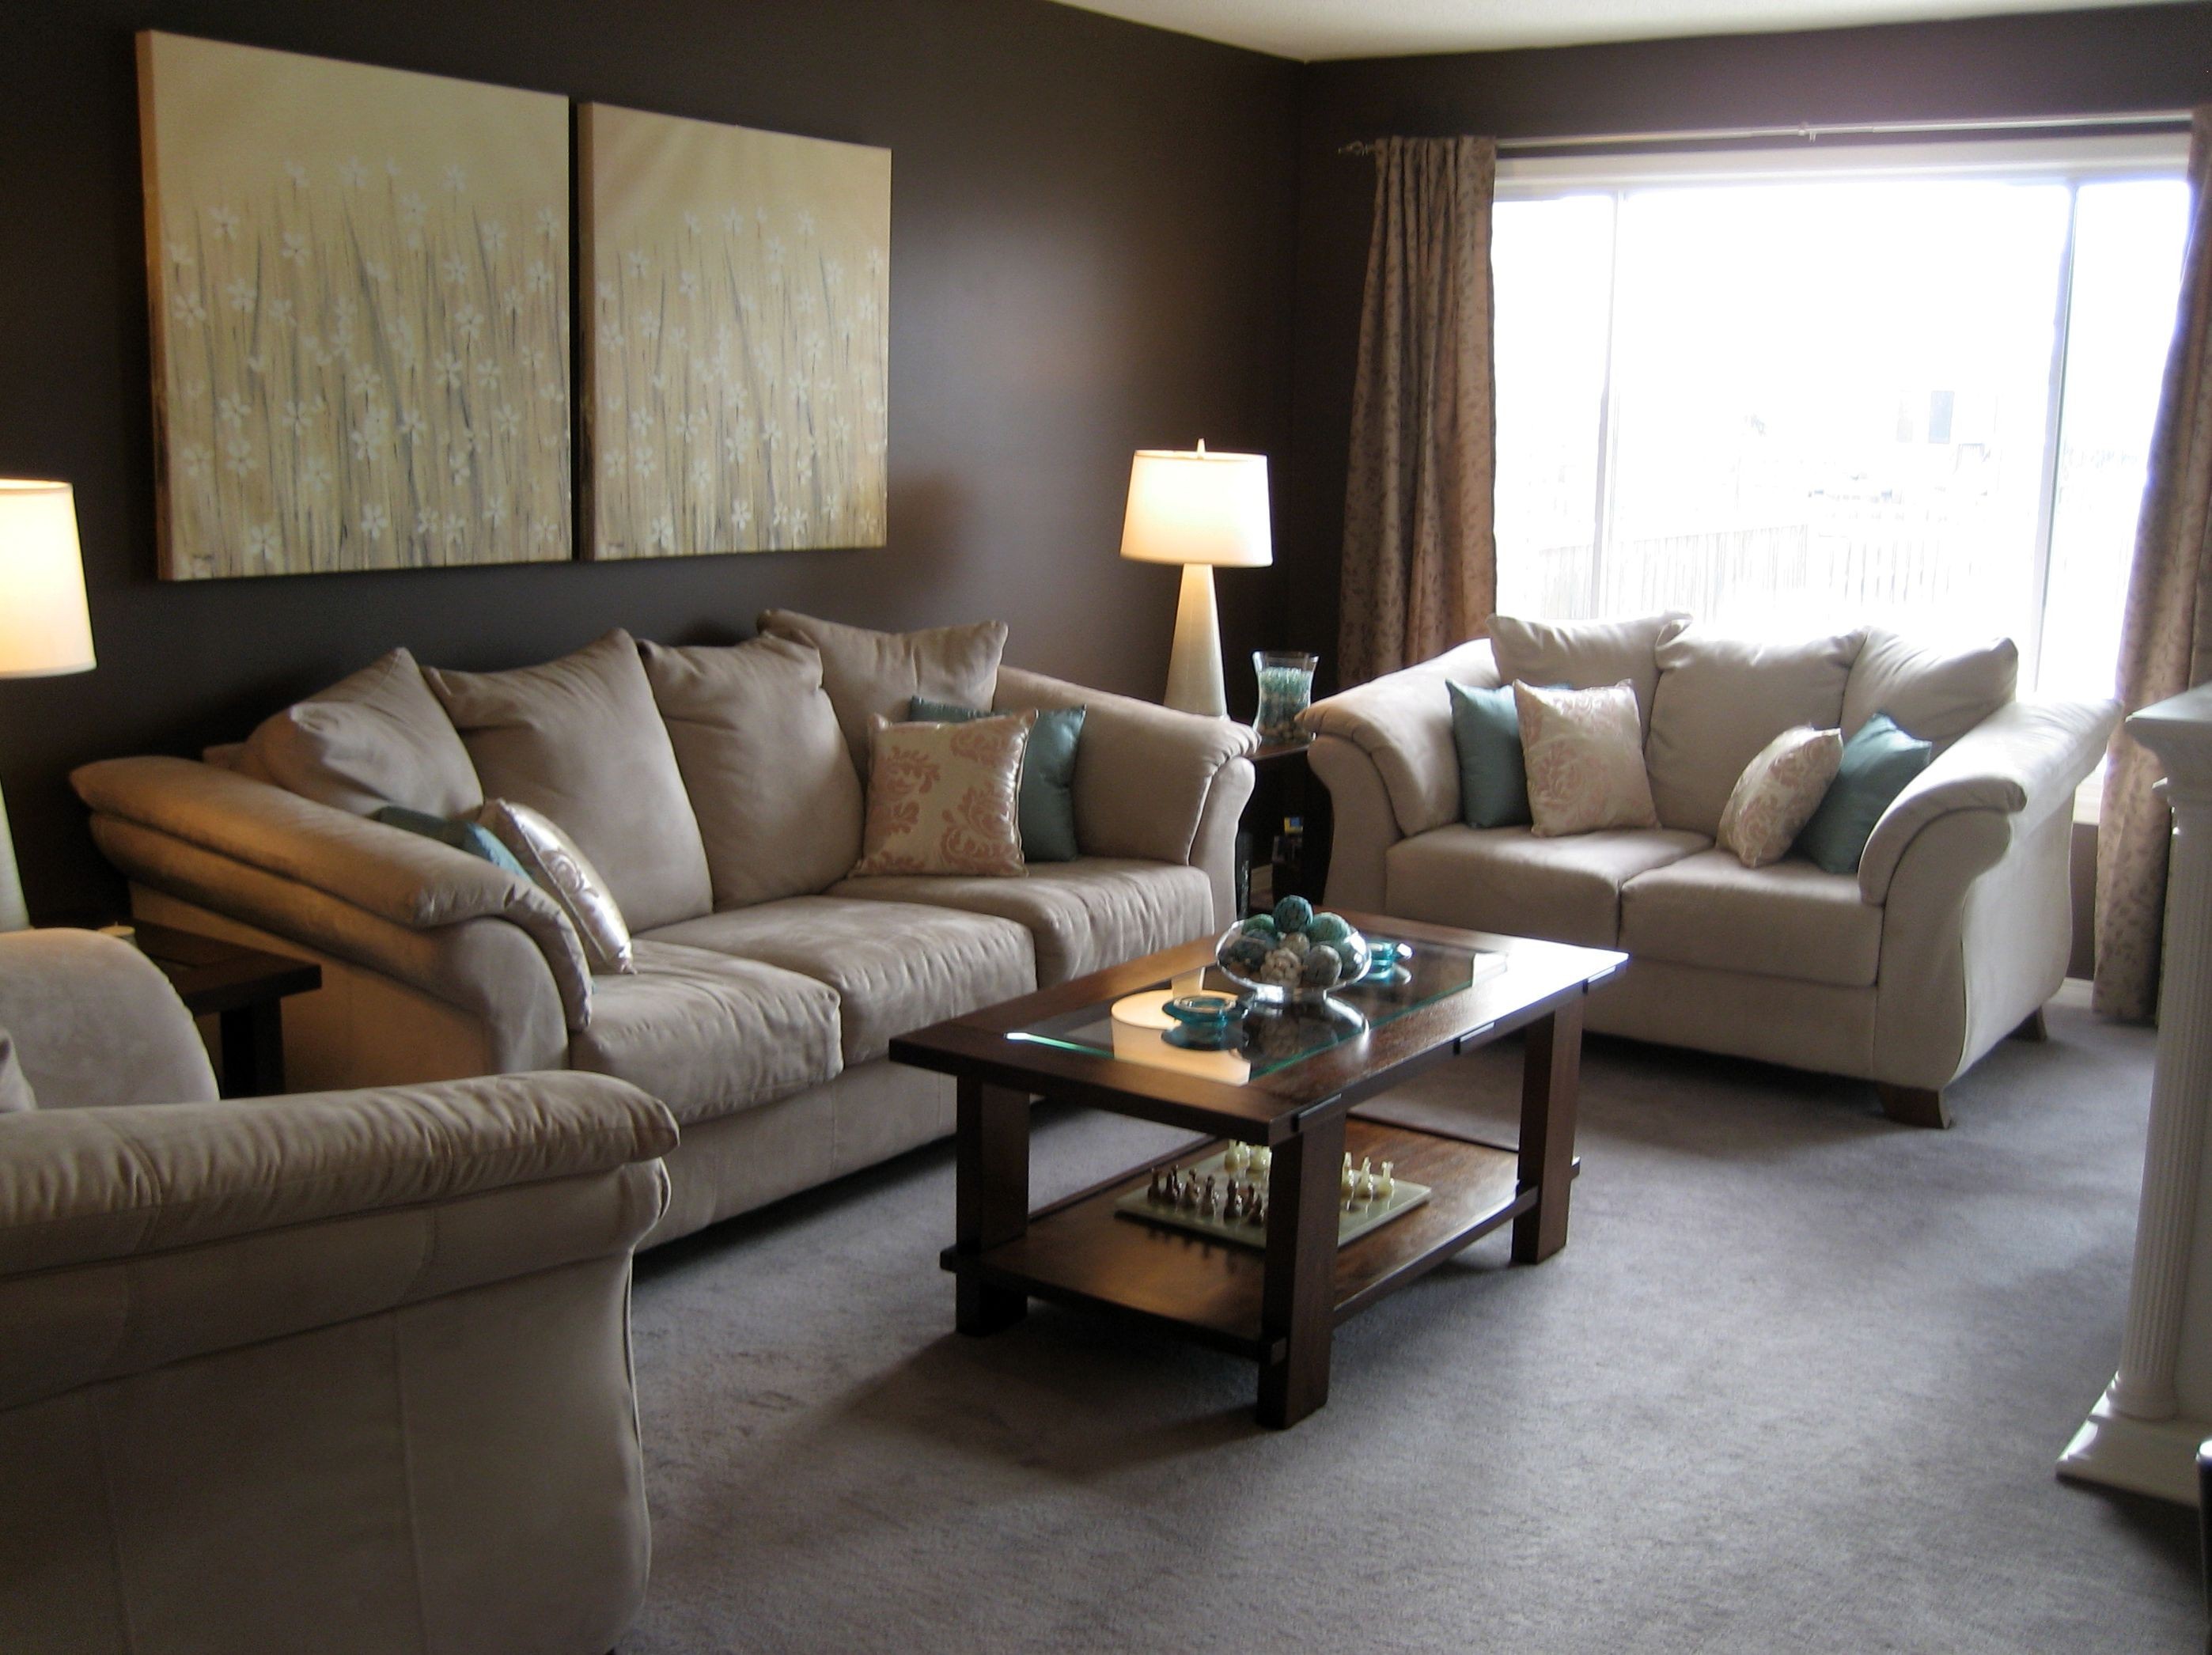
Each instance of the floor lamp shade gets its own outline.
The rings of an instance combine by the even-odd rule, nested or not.
[[[89,670],[95,665],[71,489],[66,483],[0,480],[0,678],[45,677]],[[0,798],[0,930],[22,929],[28,922],[5,812],[4,798]]]
[[[1212,569],[1217,567],[1262,568],[1273,563],[1267,458],[1255,454],[1208,453],[1201,441],[1194,452],[1141,450],[1133,458],[1121,553],[1127,560],[1180,565],[1184,569],[1165,703],[1179,710],[1221,716],[1226,710]]]

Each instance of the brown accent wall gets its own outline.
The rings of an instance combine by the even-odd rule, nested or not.
[[[121,901],[64,782],[69,767],[101,755],[198,750],[402,642],[428,661],[482,668],[543,660],[618,625],[665,640],[732,639],[769,604],[893,627],[1001,616],[1012,624],[1010,660],[1109,688],[1155,696],[1164,676],[1176,575],[1115,558],[1130,451],[1195,440],[1280,454],[1287,445],[1297,66],[1030,0],[9,0],[0,20],[0,475],[58,476],[76,484],[100,668],[76,678],[0,683],[0,770],[34,916],[75,915]],[[132,32],[149,27],[891,148],[894,155],[890,385],[890,544],[886,550],[170,584],[155,581],[148,357]],[[1273,591],[1266,576],[1227,575],[1219,582],[1231,652],[1260,642]]]
[[[1308,68],[1302,91],[1293,441],[1288,465],[1289,508],[1278,528],[1278,557],[1291,619],[1283,644],[1334,654],[1350,398],[1372,192],[1372,161],[1336,153],[1345,142],[1389,134],[1524,137],[1828,122],[2007,118],[2184,107],[2212,100],[2212,4],[2193,3],[1923,24],[1325,64]]]

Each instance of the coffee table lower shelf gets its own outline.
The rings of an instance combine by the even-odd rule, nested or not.
[[[944,1269],[985,1285],[1066,1305],[1132,1317],[1261,1364],[1282,1360],[1285,1341],[1262,1326],[1263,1251],[1118,1215],[1114,1202],[1130,1190],[1145,1188],[1154,1167],[1197,1159],[1224,1146],[1226,1140],[1200,1140],[1031,1214],[1024,1234],[974,1254],[949,1247],[939,1256]],[[1519,1187],[1518,1151],[1437,1131],[1354,1116],[1346,1122],[1346,1144],[1352,1160],[1394,1161],[1398,1177],[1433,1186],[1430,1200],[1338,1250],[1334,1268],[1334,1321],[1338,1326],[1482,1237],[1536,1207],[1537,1190]]]

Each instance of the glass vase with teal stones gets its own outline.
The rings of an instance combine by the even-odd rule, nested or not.
[[[1304,739],[1296,720],[1310,703],[1313,677],[1318,665],[1318,655],[1302,652],[1255,651],[1254,661],[1258,687],[1258,709],[1255,721],[1255,731],[1264,742],[1291,741]]]

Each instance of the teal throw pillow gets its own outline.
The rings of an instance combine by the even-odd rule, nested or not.
[[[1906,735],[1887,715],[1876,715],[1844,745],[1839,771],[1795,844],[1794,849],[1828,873],[1855,874],[1874,827],[1895,798],[1932,761],[1933,745]]]
[[[1495,688],[1474,688],[1455,683],[1448,683],[1460,775],[1463,822],[1478,829],[1532,824],[1517,709],[1510,685]]]
[[[1038,709],[1024,758],[1017,810],[1025,862],[1070,861],[1079,857],[1072,791],[1079,742],[1087,709],[1079,707]],[[917,721],[959,722],[1000,715],[916,696],[909,701],[908,717]]]
[[[487,829],[471,820],[449,818],[397,806],[386,806],[375,812],[374,820],[428,837],[469,853],[527,881],[532,878],[517,858]]]

